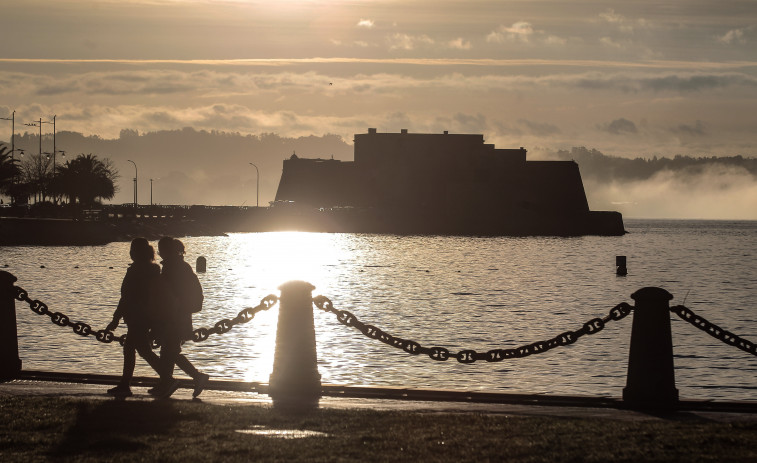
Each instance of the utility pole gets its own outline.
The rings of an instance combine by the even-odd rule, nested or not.
[[[42,124],[43,122],[41,118],[39,120],[31,123],[25,123],[26,126],[35,127],[39,127],[39,151],[37,163],[38,163],[38,178],[37,180],[39,184],[39,198],[35,202],[39,202],[44,199],[43,192],[42,169]]]
[[[53,187],[55,183],[56,169],[56,153],[59,152],[63,153],[64,158],[65,156],[65,151],[58,151],[56,147],[56,121],[57,115],[54,115],[52,122],[46,121],[39,121],[42,123],[48,123],[48,124],[52,123],[53,127],[53,149],[52,153],[43,153],[46,154],[52,154],[53,165],[52,166],[52,181]],[[53,199],[57,204],[57,200],[53,193]]]
[[[251,163],[248,164],[252,165],[256,170],[256,207],[259,207],[259,172],[258,168],[255,164]]]
[[[135,169],[134,186],[134,203],[135,209],[138,205],[138,198],[137,194],[138,182],[138,173],[137,166],[135,162],[131,160],[127,160],[127,161],[132,163],[133,164]]]

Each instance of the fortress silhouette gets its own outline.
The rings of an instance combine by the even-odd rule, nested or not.
[[[526,161],[526,149],[499,149],[485,142],[482,134],[429,134],[409,133],[404,129],[399,133],[380,133],[373,128],[354,137],[354,161],[302,158],[294,154],[285,161],[273,209],[290,210],[316,209],[326,216],[334,231],[408,234],[547,235],[571,236],[591,234],[602,235],[621,235],[625,233],[621,213],[609,211],[590,211],[578,166],[574,161]]]

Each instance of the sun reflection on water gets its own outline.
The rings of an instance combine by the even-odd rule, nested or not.
[[[741,309],[755,299],[757,268],[744,254],[745,244],[757,238],[757,226],[750,224],[747,232],[724,223],[706,234],[699,221],[664,228],[653,221],[639,221],[625,237],[533,238],[413,236],[288,233],[236,233],[221,237],[186,237],[187,260],[193,267],[199,255],[207,258],[207,272],[199,274],[205,295],[204,309],[193,318],[195,328],[210,327],[223,318],[233,319],[246,307],[257,307],[268,294],[279,295],[278,287],[290,279],[306,280],[316,287],[312,295],[326,295],[338,310],[348,310],[364,323],[375,325],[388,333],[429,346],[442,346],[452,350],[510,348],[550,337],[603,314],[642,286],[661,286],[675,295],[677,304],[691,291],[686,304],[696,311],[707,309],[712,320],[747,338],[753,339],[754,315]],[[318,367],[323,382],[335,384],[615,396],[625,383],[631,322],[609,324],[605,330],[576,344],[515,362],[459,364],[455,361],[436,362],[423,355],[414,356],[366,337],[354,328],[342,326],[331,313],[314,310]],[[116,242],[100,247],[3,247],[1,264],[19,278],[18,284],[51,308],[100,330],[109,323],[118,301],[122,279],[130,261],[128,242]],[[25,369],[46,371],[122,373],[123,349],[79,336],[17,303],[18,350]],[[184,349],[191,362],[214,378],[267,383],[273,367],[278,305],[223,335],[213,335],[201,343],[186,343]],[[676,377],[682,396],[698,399],[752,400],[755,364],[723,348],[716,351],[685,323],[672,323],[676,347],[691,354],[676,358]],[[635,265],[625,279],[615,276],[615,256],[622,251]],[[155,376],[155,372],[141,359],[137,360],[137,376]],[[123,323],[116,335],[126,332]]]
[[[326,292],[333,283],[335,269],[341,264],[354,258],[350,249],[349,236],[301,232],[274,232],[268,233],[233,234],[223,241],[198,239],[194,245],[196,256],[203,255],[208,259],[209,272],[201,277],[206,293],[206,301],[221,301],[236,308],[256,306],[262,297],[268,294],[279,295],[278,288],[287,281],[296,280],[306,281],[314,285],[318,294]],[[278,305],[273,309],[258,313],[253,322],[235,328],[237,344],[234,348],[218,344],[225,354],[236,360],[236,368],[240,368],[245,381],[267,382],[272,370],[278,312]],[[208,323],[212,323],[218,312],[204,310],[194,325],[200,325],[206,317]],[[330,336],[328,331],[318,334],[318,338],[327,342]],[[230,371],[217,371],[218,374],[228,375]],[[187,254],[187,261],[197,257]],[[220,262],[227,268],[217,268]]]

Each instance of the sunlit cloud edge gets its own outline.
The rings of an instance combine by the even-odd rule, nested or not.
[[[261,58],[239,59],[192,59],[188,60],[168,59],[72,59],[36,58],[0,58],[0,63],[76,64],[173,64],[196,65],[275,66],[305,64],[397,64],[427,66],[549,66],[584,67],[648,68],[665,69],[733,69],[757,67],[757,61],[738,61],[716,62],[647,60],[643,61],[566,60],[530,59],[511,59],[435,58],[328,58],[313,57],[315,58]]]

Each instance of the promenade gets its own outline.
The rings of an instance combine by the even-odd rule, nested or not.
[[[596,462],[684,461],[689,462],[736,462],[757,461],[757,415],[753,404],[730,404],[730,411],[713,409],[709,403],[681,401],[677,410],[638,411],[619,408],[619,400],[584,397],[516,396],[502,394],[324,385],[318,407],[294,408],[280,406],[262,392],[268,385],[214,380],[198,399],[191,399],[191,383],[188,379],[170,399],[153,399],[147,392],[147,383],[154,384],[155,378],[138,379],[132,387],[135,396],[118,400],[107,395],[106,377],[98,377],[99,382],[63,382],[35,379],[18,379],[0,384],[0,462],[50,461],[161,461],[172,462],[203,461],[249,461],[356,462],[401,461],[470,462],[493,461],[553,463],[557,461]]]
[[[624,421],[654,421],[699,419],[718,422],[750,421],[757,422],[757,402],[737,402],[681,401],[678,410],[635,410],[624,408],[622,400],[592,397],[532,395],[413,389],[326,385],[322,385],[324,393],[317,406],[323,409],[374,410],[431,413],[459,413],[492,414],[523,417],[594,418]],[[21,372],[28,379],[18,379],[0,384],[0,396],[59,398],[114,401],[105,391],[117,381],[116,377],[86,375],[68,375],[74,382],[57,382],[52,374],[42,379],[38,373]],[[230,381],[214,380],[198,399],[192,399],[192,380],[182,379],[181,386],[169,401],[198,401],[215,405],[272,407],[272,400],[265,392],[267,385]],[[132,388],[134,395],[125,401],[145,402],[158,400],[147,393],[147,388],[156,383],[157,378],[135,378]]]

